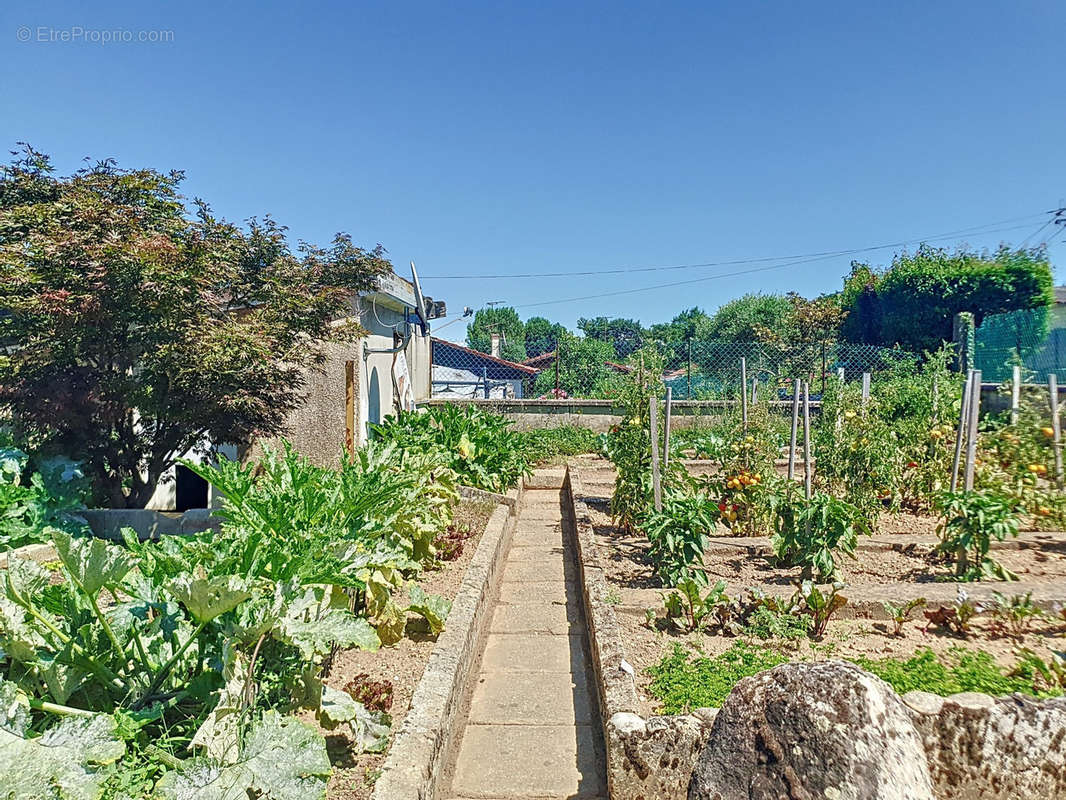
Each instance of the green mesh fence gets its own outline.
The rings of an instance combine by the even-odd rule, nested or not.
[[[986,317],[977,328],[975,334],[975,368],[982,370],[982,380],[1000,383],[1011,378],[1013,365],[1022,365],[1024,379],[1043,383],[1051,372],[1061,377],[1066,376],[1066,310],[1053,306],[1049,309],[1024,310]]]

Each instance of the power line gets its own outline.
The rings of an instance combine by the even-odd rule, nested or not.
[[[840,254],[834,252],[796,261],[732,272],[713,275],[632,289],[618,290],[577,297],[537,302],[519,305],[514,308],[528,308],[631,294],[698,283],[722,278],[733,277],[781,269],[793,266],[827,260],[836,257]],[[1020,225],[986,232],[992,233],[1031,228],[1031,225]],[[927,237],[918,241],[934,241],[938,238],[949,238],[956,234],[947,234],[939,237]],[[866,251],[873,248],[864,248],[859,251],[845,251],[845,253]]]
[[[836,257],[870,252],[922,242],[939,240],[965,234],[975,235],[1003,232],[999,230],[983,230],[988,228],[1031,219],[1051,212],[1035,213],[933,235],[873,246],[832,251],[815,252],[783,256],[751,258],[686,264],[636,267],[615,267],[585,270],[554,272],[498,274],[428,275],[425,279],[446,280],[522,279],[531,278],[573,277],[694,269],[721,266],[732,266],[822,257]],[[1027,228],[1031,225],[1023,225],[1019,228]],[[1002,230],[1014,230],[1018,228],[1006,228]]]

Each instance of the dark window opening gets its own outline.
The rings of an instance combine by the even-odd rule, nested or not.
[[[208,501],[208,482],[184,465],[177,465],[176,474],[175,511],[185,511],[191,509],[206,508]]]

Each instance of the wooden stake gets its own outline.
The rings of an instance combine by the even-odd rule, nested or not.
[[[967,452],[964,483],[964,491],[972,491],[974,486],[974,477],[978,438],[978,424],[981,396],[981,370],[973,370],[972,382],[967,444]]]
[[[938,422],[939,408],[939,391],[938,376],[934,374],[932,382],[932,421],[934,425]]]
[[[658,404],[657,397],[652,396],[650,400],[650,422],[653,492],[655,510],[659,513],[662,509],[660,475],[659,443],[658,436]]]
[[[795,463],[797,452],[797,439],[800,399],[801,379],[795,378],[793,386],[792,419],[789,451],[788,472],[788,476],[789,480],[793,480],[795,476]]]
[[[1057,374],[1051,372],[1048,377],[1049,393],[1049,398],[1051,410],[1053,435],[1053,444],[1056,486],[1061,490],[1063,486],[1063,464],[1061,442],[1061,432],[1059,412]]]
[[[663,464],[664,468],[669,465],[670,453],[671,420],[672,414],[672,387],[667,387],[665,398],[664,433]]]
[[[746,362],[746,357],[741,357],[740,364],[742,393],[741,391],[742,413],[742,423],[744,431],[747,432],[748,421],[747,377]]]
[[[837,369],[837,378],[842,385],[845,381],[845,367],[841,367]]]
[[[972,381],[972,371],[967,377],[963,390],[962,401],[955,445],[950,483],[950,491],[955,492],[957,488],[963,442],[965,437],[970,404]]]
[[[1020,406],[1021,374],[1021,366],[1015,365],[1012,371],[1011,400],[1011,407],[1010,420],[1012,425],[1017,424],[1019,418]]]
[[[804,438],[804,468],[805,496],[808,501],[811,499],[812,491],[812,478],[810,426],[809,386],[807,382],[803,382],[803,416]]]
[[[869,402],[871,395],[871,373],[865,371],[862,376],[862,403],[864,406]]]
[[[752,383],[751,398],[751,404],[753,405],[757,403],[757,396],[759,384],[758,376],[753,377]]]

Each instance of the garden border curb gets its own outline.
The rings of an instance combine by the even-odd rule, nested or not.
[[[626,661],[623,639],[613,607],[606,601],[608,590],[603,563],[596,543],[579,471],[568,466],[563,488],[568,498],[567,511],[573,524],[581,589],[606,749],[608,792],[611,800],[670,800],[685,796],[696,761],[706,742],[717,711],[713,709],[700,709],[689,715],[654,716],[646,720],[639,713],[639,697],[631,665]]]
[[[496,587],[516,525],[517,507],[525,488],[513,490],[514,502],[500,501],[487,522],[477,549],[467,568],[447,620],[412,696],[409,711],[396,735],[371,796],[372,800],[436,800],[442,787],[440,783],[456,740],[456,719],[461,710],[472,666],[479,657],[481,642],[487,630]]]

